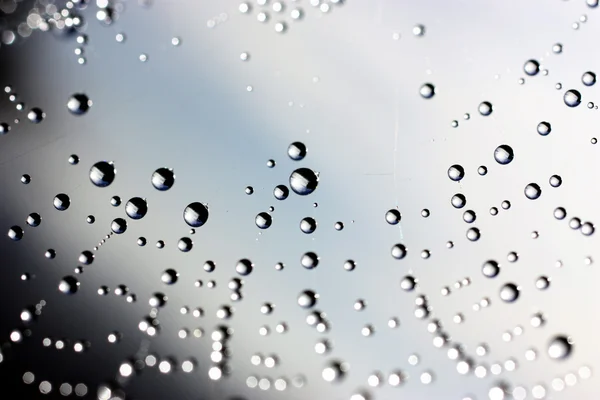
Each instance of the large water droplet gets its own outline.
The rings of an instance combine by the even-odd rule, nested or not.
[[[500,290],[500,294],[499,292],[500,299],[504,301],[505,302],[510,303],[516,301],[518,298],[520,293],[519,289],[516,285],[511,283],[506,283]]]
[[[493,260],[489,260],[484,263],[482,267],[482,273],[485,277],[490,278],[495,278],[500,272],[500,268],[499,264],[495,261]]]
[[[317,299],[318,298],[317,294],[313,291],[309,290],[306,290],[299,294],[297,301],[299,306],[307,309],[312,307],[316,305]]]
[[[93,165],[90,170],[89,176],[91,181],[95,186],[100,187],[106,187],[110,185],[114,180],[116,175],[116,170],[112,162],[100,161]]]
[[[310,234],[314,232],[316,230],[317,226],[317,222],[314,218],[308,217],[306,217],[301,220],[300,224],[300,228],[303,233]]]
[[[540,68],[539,62],[535,60],[528,60],[524,65],[523,69],[526,74],[530,76],[534,76],[538,74],[540,69],[539,66]]]
[[[401,244],[397,244],[392,247],[391,252],[393,258],[398,259],[402,259],[406,256],[407,252],[405,245]]]
[[[22,228],[18,226],[15,225],[10,228],[8,232],[8,237],[14,241],[18,241],[22,239],[24,232]]]
[[[411,291],[415,289],[417,282],[417,281],[413,276],[407,275],[401,280],[400,285],[401,288],[406,291]]]
[[[563,98],[565,104],[570,107],[576,107],[581,104],[581,95],[579,91],[572,89],[567,91],[566,91]]]
[[[262,229],[266,229],[270,227],[272,223],[272,219],[271,215],[265,212],[260,212],[255,218],[255,223],[258,228]]]
[[[538,199],[541,195],[542,192],[540,186],[535,183],[530,183],[525,187],[524,192],[525,195],[528,199],[533,200]]]
[[[251,261],[247,259],[243,259],[239,260],[235,267],[236,271],[239,275],[244,276],[248,275],[252,272],[253,268],[253,265]]]
[[[555,337],[551,339],[548,345],[547,352],[550,358],[559,360],[561,359],[565,359],[571,354],[572,350],[572,342],[568,337],[560,335]]]
[[[514,158],[514,154],[513,150],[510,146],[506,145],[500,145],[495,149],[494,153],[494,157],[497,162],[502,165],[506,165],[510,163],[513,159]]]
[[[481,103],[480,104],[478,108],[479,113],[483,116],[490,116],[493,111],[493,107],[491,103],[486,101],[485,101]]]
[[[307,149],[305,145],[303,143],[299,142],[292,142],[294,143],[290,144],[287,151],[288,155],[292,160],[297,161],[301,160],[305,157],[307,153]]]
[[[204,225],[209,217],[209,211],[207,207],[203,204],[198,202],[194,202],[189,204],[184,210],[183,217],[185,222],[190,226],[196,228]]]
[[[89,99],[87,95],[81,93],[77,93],[72,95],[69,99],[67,103],[67,107],[70,112],[74,115],[82,115],[86,113],[93,104],[91,100]]]
[[[167,285],[171,285],[177,282],[179,275],[176,270],[172,269],[166,269],[161,275],[161,281]]]
[[[420,94],[423,98],[428,99],[434,97],[435,93],[435,87],[433,84],[429,83],[424,83],[421,87],[419,91]]]
[[[152,184],[157,190],[161,191],[165,191],[170,189],[174,185],[175,179],[175,175],[172,169],[164,168],[158,168],[152,175],[151,180]]]
[[[304,268],[309,269],[313,269],[317,267],[319,263],[319,257],[313,252],[306,252],[301,258],[301,264]]]
[[[289,180],[291,189],[298,195],[308,195],[312,193],[317,187],[319,179],[319,175],[312,170],[308,168],[299,168],[294,171],[290,176]]]
[[[127,215],[132,219],[137,220],[142,218],[146,215],[148,210],[148,206],[146,200],[139,197],[134,197],[129,200],[126,204],[125,209]]]
[[[68,195],[63,193],[56,195],[53,201],[54,208],[60,211],[64,211],[68,209],[70,205],[70,199]]]
[[[27,117],[31,123],[39,123],[44,119],[46,115],[41,109],[37,108],[33,108],[28,112]]]
[[[465,175],[465,173],[464,169],[461,165],[455,164],[457,165],[453,165],[449,168],[447,173],[449,178],[454,181],[459,181],[463,179]]]
[[[385,217],[386,222],[391,225],[395,225],[399,223],[401,220],[401,213],[396,209],[391,209],[386,212]]]
[[[78,289],[80,284],[78,280],[75,277],[71,276],[65,276],[60,282],[58,286],[59,291],[65,294],[69,294],[70,295],[76,293]]]
[[[94,260],[94,255],[91,251],[87,250],[81,253],[78,259],[80,263],[84,264],[85,265],[90,265]]]

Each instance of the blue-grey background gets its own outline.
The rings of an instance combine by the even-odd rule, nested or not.
[[[597,86],[586,88],[580,83],[583,71],[597,71],[600,60],[593,46],[600,32],[595,10],[582,1],[347,1],[324,14],[305,0],[286,3],[286,12],[263,25],[255,19],[262,7],[254,3],[250,15],[240,14],[237,1],[155,1],[149,8],[129,0],[110,27],[97,21],[94,1],[80,13],[86,20],[85,66],[77,63],[75,39],[38,31],[0,48],[2,87],[10,84],[26,106],[23,113],[2,92],[0,118],[12,126],[10,133],[0,138],[1,227],[23,226],[23,241],[0,240],[2,266],[0,334],[4,343],[20,324],[20,310],[44,299],[47,304],[24,342],[3,347],[2,384],[24,392],[16,398],[47,398],[36,388],[41,380],[51,381],[56,397],[60,383],[86,383],[93,399],[97,385],[115,378],[120,364],[145,348],[163,358],[199,360],[194,373],[161,374],[151,367],[122,385],[129,397],[141,399],[203,399],[240,397],[247,399],[346,399],[363,387],[376,399],[488,399],[488,390],[500,381],[530,389],[542,383],[551,399],[596,399],[600,390],[596,376],[556,393],[550,381],[586,366],[598,371],[598,267],[583,260],[597,258],[597,235],[587,237],[567,226],[571,216],[594,222],[598,216],[598,148],[589,142],[597,133],[598,111],[585,105],[599,100]],[[433,318],[439,318],[453,342],[462,344],[473,357],[478,344],[487,343],[491,351],[473,361],[489,366],[514,357],[519,368],[483,378],[459,375],[444,349],[435,349],[425,321],[413,317],[416,293],[403,293],[398,282],[409,271],[419,279],[418,292],[428,296]],[[127,233],[110,238],[80,276],[80,292],[68,298],[56,289],[61,277],[73,274],[80,251],[92,249],[110,230],[110,221],[124,216],[125,201],[134,196],[148,198],[149,214],[140,221],[128,221]],[[220,322],[232,327],[230,377],[210,382],[211,330]],[[320,183],[313,195],[276,201],[271,191],[301,165],[320,172]],[[316,309],[325,312],[333,328],[325,335],[308,326],[295,298],[305,288],[320,294]],[[136,327],[149,310],[148,299],[157,290],[170,296],[159,316],[162,332],[151,340]],[[227,286],[241,257],[253,260],[255,271],[244,279],[243,301],[231,303]],[[192,236],[182,218],[183,208],[195,200],[210,205],[210,220]],[[89,168],[99,160],[114,161],[118,172],[109,188],[95,188],[88,179]],[[573,336],[575,352],[561,363],[546,356],[547,340],[557,333]],[[399,368],[409,376],[404,386],[368,388],[367,377],[376,370],[386,375]],[[91,348],[82,354],[41,346],[44,337],[90,340]],[[329,359],[348,361],[351,369],[341,384],[326,383],[320,375]],[[176,182],[171,190],[159,193],[149,182],[153,170],[165,166],[175,170]],[[286,391],[250,389],[245,384],[248,376],[289,379]],[[94,104],[82,118],[71,115],[65,106],[70,94],[85,92]],[[462,211],[476,210],[481,240],[468,242]],[[513,304],[502,303],[497,292],[506,281],[521,285],[521,297]],[[519,81],[525,60],[534,58],[550,73]],[[511,144],[515,160],[505,167],[494,162],[493,151],[499,144]],[[278,354],[281,364],[273,369],[250,364],[252,353]],[[293,140],[306,143],[309,155],[301,162],[290,161],[285,150]],[[479,270],[486,259],[497,259],[504,268],[497,279],[486,279]],[[254,215],[273,206],[273,226],[262,232],[254,225]],[[564,91],[572,87],[582,92],[583,104],[571,110],[562,102]],[[300,266],[300,256],[309,250],[321,256],[318,268],[309,271]],[[72,198],[71,208],[60,213],[51,206],[54,195],[65,192]],[[298,222],[309,215],[320,223],[314,235],[302,234]],[[522,195],[526,183],[538,182],[543,195],[533,202]],[[402,213],[402,223],[393,227],[384,222],[385,211],[396,206]],[[139,300],[132,304],[112,292],[118,284],[126,284]],[[47,114],[42,124],[31,124],[25,114],[30,107],[40,107]],[[170,267],[181,274],[175,286],[164,286],[159,274]],[[467,174],[459,184],[448,179],[447,168],[461,163]],[[440,289],[468,276],[472,284],[442,297]],[[314,342],[326,336],[334,345],[327,356],[314,353]],[[405,242],[409,256],[399,261],[389,256],[392,244]],[[178,329],[203,327],[205,337],[178,339]],[[418,88],[427,81],[437,86],[434,99],[421,99]],[[225,303],[235,308],[231,321],[219,321],[214,314]],[[455,192],[467,196],[467,208],[456,211],[449,202]],[[191,253],[179,252],[176,241],[187,235],[195,241]],[[179,314],[181,306],[204,308],[203,319]],[[540,310],[548,319],[544,328],[533,328],[528,320]],[[553,278],[548,291],[536,290],[535,279],[542,274]],[[491,101],[495,111],[488,118],[477,114],[480,101]],[[31,211],[43,215],[40,227],[27,227],[24,220]],[[552,122],[552,133],[545,138],[535,133],[541,120]],[[501,334],[522,325],[524,333],[505,343]],[[303,21],[293,22],[288,13],[296,5],[305,10]],[[557,222],[552,213],[556,206],[565,206],[569,218]],[[26,370],[35,373],[37,382],[27,387],[20,378]],[[107,335],[115,330],[124,334],[120,344],[108,344]],[[475,313],[471,307],[487,296],[492,305]],[[305,387],[295,389],[290,380],[301,373],[306,379]],[[201,268],[206,260],[214,260],[218,267],[210,275]],[[273,23],[286,19],[288,31],[277,35]],[[564,179],[560,189],[547,184],[553,173]],[[270,316],[259,312],[264,301],[277,306]],[[538,360],[526,361],[524,354],[530,347],[538,350]],[[418,377],[431,370],[435,381],[425,386]],[[371,338],[360,335],[365,323],[377,330]],[[342,269],[347,258],[358,263],[353,273]],[[416,23],[427,27],[423,37],[411,34]],[[353,311],[356,299],[367,300],[365,311]],[[102,284],[112,289],[106,298],[95,293]],[[391,316],[401,320],[399,329],[386,327]],[[56,260],[43,258],[47,248],[57,249]],[[124,201],[119,209],[109,205],[114,194]],[[284,335],[274,331],[280,321],[290,326]],[[505,260],[509,251],[519,252],[518,263]],[[23,21],[7,16],[5,30]],[[72,153],[82,160],[75,167],[66,161]],[[419,365],[410,366],[408,355],[419,354]],[[486,177],[476,174],[479,164],[489,167]],[[563,44],[563,54],[552,54],[555,42]],[[135,244],[139,235],[149,239],[145,248]],[[459,311],[465,318],[463,325],[451,322]],[[272,330],[265,338],[257,332],[265,324]],[[28,186],[19,181],[25,172],[33,178]],[[504,199],[513,203],[510,211],[499,208]],[[26,271],[36,278],[25,282],[19,278]],[[92,226],[84,221],[89,213],[97,218]],[[123,44],[114,40],[117,32],[126,35]],[[345,230],[335,231],[334,222],[343,221]],[[170,44],[174,35],[182,39],[179,47]],[[243,190],[249,184],[256,191],[249,197]],[[432,252],[426,261],[419,254],[426,248]],[[423,207],[432,211],[429,218],[420,217]],[[159,239],[167,243],[163,250],[153,246]],[[488,213],[493,205],[501,210],[496,217]],[[239,60],[243,51],[250,53],[249,62]],[[277,161],[274,169],[266,168],[268,158]],[[211,29],[207,25],[213,18],[222,20]],[[278,261],[286,265],[282,272],[273,268]],[[201,289],[193,286],[198,278],[206,283]],[[210,279],[218,284],[213,290],[205,285]],[[587,16],[576,30],[572,24]]]

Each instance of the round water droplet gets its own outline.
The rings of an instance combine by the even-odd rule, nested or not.
[[[500,145],[495,149],[494,153],[494,157],[497,162],[502,165],[506,165],[510,163],[513,159],[514,158],[514,154],[513,150],[510,146],[506,145]]]
[[[563,98],[565,104],[570,107],[576,107],[580,105],[581,103],[581,95],[579,91],[572,89],[567,91],[566,91]]]
[[[146,200],[139,197],[134,197],[129,200],[126,204],[125,209],[127,215],[132,219],[137,220],[142,218],[146,215],[148,210],[148,206]]]
[[[587,86],[593,86],[596,82],[596,76],[594,72],[588,71],[583,74],[581,80],[582,78],[582,83]]]
[[[114,196],[110,199],[110,203],[113,207],[117,207],[121,205],[121,198],[118,196]]]
[[[63,193],[56,195],[53,201],[54,208],[60,211],[64,211],[68,209],[70,205],[70,199],[68,195]]]
[[[425,35],[425,33],[426,29],[424,25],[418,24],[413,27],[412,32],[414,36],[421,37]]]
[[[399,260],[404,258],[407,254],[407,250],[405,246],[402,244],[397,244],[392,247],[391,251],[392,257]]]
[[[184,237],[179,239],[178,244],[178,249],[183,252],[189,252],[193,247],[193,242],[190,238],[186,237]]]
[[[343,222],[339,221],[334,224],[334,228],[335,230],[340,231],[344,229],[344,225]]]
[[[24,232],[22,228],[18,226],[15,225],[10,228],[8,232],[8,237],[14,241],[18,241],[22,239]]]
[[[466,198],[464,195],[460,194],[455,194],[451,199],[451,203],[453,207],[459,209],[463,208],[466,204]]]
[[[417,282],[417,281],[413,276],[407,275],[402,279],[400,283],[400,287],[405,291],[409,292],[414,290],[416,286]]]
[[[463,167],[457,164],[453,165],[449,168],[447,173],[449,178],[454,181],[459,181],[463,179],[465,175],[465,172]]]
[[[544,136],[548,135],[551,131],[551,124],[548,122],[543,121],[538,124],[537,129],[538,134]]]
[[[27,117],[31,123],[39,123],[44,119],[46,115],[41,109],[37,108],[33,108],[28,112]]]
[[[421,87],[419,91],[420,95],[425,99],[429,99],[435,96],[435,86],[430,83],[426,83],[421,86]]]
[[[316,230],[317,226],[317,222],[314,218],[308,217],[306,217],[301,220],[300,224],[300,228],[303,233],[310,234],[314,232]]]
[[[32,213],[27,217],[26,222],[27,224],[32,227],[37,227],[41,223],[42,217],[37,213]]]
[[[556,360],[560,360],[565,359],[571,354],[572,350],[572,342],[569,338],[565,336],[559,335],[551,339],[548,345],[547,352],[549,357]]]
[[[81,253],[78,259],[79,262],[85,265],[90,265],[94,260],[94,255],[91,251],[87,250]]]
[[[165,191],[170,189],[174,185],[175,179],[175,175],[172,169],[164,168],[159,168],[152,174],[151,179],[152,184],[157,190],[161,191]]]
[[[251,261],[247,259],[243,259],[239,260],[235,267],[236,271],[239,275],[244,276],[248,275],[252,272],[253,268],[253,265]]]
[[[557,220],[561,220],[565,218],[567,214],[565,209],[562,207],[558,207],[554,210],[553,214],[554,216]]]
[[[80,284],[78,280],[75,277],[71,276],[65,276],[60,282],[58,286],[59,291],[65,294],[69,294],[70,295],[76,293],[78,289]]]
[[[260,212],[255,218],[255,223],[258,228],[262,229],[266,229],[270,227],[272,223],[272,219],[271,215],[265,212]]]
[[[289,189],[284,185],[279,185],[274,188],[273,194],[274,196],[277,200],[284,200],[288,197],[289,193]]]
[[[291,189],[298,195],[308,195],[312,193],[317,187],[319,180],[319,175],[312,170],[308,168],[299,168],[294,171],[290,176],[289,180]]]
[[[478,108],[479,113],[483,116],[490,116],[493,111],[493,107],[491,103],[486,101],[485,101],[481,103],[480,104]]]
[[[69,157],[68,162],[72,165],[76,165],[78,164],[80,160],[78,156],[74,154]]]
[[[391,209],[386,212],[385,217],[386,222],[391,225],[395,225],[399,223],[401,220],[401,213],[396,209]]]
[[[183,217],[186,224],[190,226],[195,228],[203,226],[206,223],[209,216],[209,212],[208,207],[203,204],[198,202],[194,202],[189,204],[184,210]]]
[[[301,264],[304,268],[309,269],[313,269],[317,267],[319,263],[319,257],[313,252],[306,252],[301,258]]]
[[[540,69],[540,65],[538,61],[534,60],[528,60],[524,65],[523,69],[526,74],[530,76],[534,76],[538,74]]]
[[[519,289],[516,285],[511,283],[506,283],[500,290],[500,291],[499,295],[501,300],[508,303],[515,302],[518,298],[520,293]]]
[[[489,278],[493,278],[497,277],[500,272],[500,266],[497,262],[493,260],[489,260],[484,263],[482,267],[482,273],[485,277]]]
[[[529,199],[531,200],[535,200],[539,198],[541,195],[541,191],[542,193],[540,186],[535,183],[530,183],[525,187],[524,192],[525,196]]]
[[[76,115],[83,115],[89,110],[93,103],[88,97],[88,96],[82,93],[77,93],[72,95],[69,99],[67,103],[67,107],[71,114]]]
[[[468,240],[472,241],[476,241],[480,239],[481,235],[480,230],[477,228],[471,228],[467,230],[466,236]]]
[[[305,145],[303,143],[299,142],[294,142],[289,145],[289,146],[287,151],[288,155],[292,160],[297,161],[304,159],[307,153],[307,149]]]
[[[23,174],[21,178],[21,182],[24,184],[29,184],[31,182],[31,178],[30,175],[26,174]]]
[[[314,291],[308,290],[306,290],[299,294],[299,295],[297,299],[297,302],[299,306],[306,309],[311,308],[316,305],[318,296],[317,295]]]
[[[172,269],[166,269],[161,275],[161,281],[167,285],[171,285],[177,282],[179,275],[176,270]]]
[[[341,382],[344,378],[348,369],[348,365],[335,361],[329,363],[322,371],[322,378],[327,382],[336,383]]]
[[[562,182],[562,178],[558,175],[552,175],[549,179],[549,183],[551,186],[556,188],[561,186]]]
[[[0,123],[0,135],[2,135],[7,134],[10,130],[11,128],[9,127],[11,126],[6,123]]]
[[[111,224],[111,231],[117,234],[121,234],[125,232],[127,228],[127,223],[125,219],[121,218],[117,218],[113,220]]]
[[[100,161],[93,165],[90,170],[89,175],[91,181],[95,186],[100,187],[106,187],[110,185],[114,180],[116,175],[116,170],[114,165],[112,162]]]
[[[545,290],[549,288],[550,284],[550,280],[548,277],[544,276],[539,276],[541,277],[538,277],[535,283],[536,288],[540,290]]]

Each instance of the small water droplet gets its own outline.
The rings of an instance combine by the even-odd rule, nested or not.
[[[71,96],[67,102],[67,109],[74,115],[82,115],[86,113],[92,107],[93,103],[88,97],[88,96],[82,93],[76,93]]]
[[[419,91],[420,95],[425,99],[431,99],[435,94],[435,87],[433,84],[429,83],[424,83],[421,87]]]
[[[573,108],[579,106],[581,103],[581,95],[579,91],[573,89],[569,89],[571,90],[566,91],[563,97],[564,103],[568,106]]]
[[[532,59],[525,62],[523,69],[526,74],[530,76],[534,76],[538,74],[540,69],[540,65],[538,61]]]

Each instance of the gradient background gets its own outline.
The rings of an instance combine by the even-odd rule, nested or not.
[[[567,226],[571,216],[594,222],[598,216],[598,149],[589,142],[598,132],[598,111],[584,105],[600,100],[597,85],[589,88],[580,84],[583,71],[598,71],[596,11],[582,1],[349,1],[324,15],[305,0],[286,3],[287,33],[274,33],[275,12],[267,25],[256,22],[257,4],[249,16],[238,13],[239,1],[156,1],[148,8],[129,0],[113,25],[101,26],[93,3],[80,13],[87,22],[86,65],[77,65],[76,40],[38,31],[0,49],[1,86],[11,85],[27,107],[41,107],[48,116],[35,126],[0,93],[0,119],[12,125],[10,133],[0,138],[0,227],[21,226],[26,230],[22,241],[1,240],[0,333],[3,343],[20,323],[20,310],[43,299],[48,303],[22,344],[3,345],[0,373],[4,390],[13,390],[12,399],[52,398],[61,382],[86,383],[94,399],[97,385],[114,379],[122,361],[148,352],[180,361],[193,356],[199,363],[193,373],[161,374],[153,367],[122,384],[130,399],[348,399],[376,371],[402,370],[409,376],[405,386],[369,388],[373,399],[487,399],[489,388],[501,381],[511,386],[544,384],[551,399],[596,399],[600,392],[596,376],[559,392],[551,390],[551,381],[585,365],[599,370],[597,265],[584,265],[586,256],[597,260],[598,236],[585,237]],[[474,361],[488,366],[515,358],[518,369],[482,379],[459,375],[444,349],[434,348],[425,321],[413,317],[416,292],[402,292],[398,281],[409,272],[419,278],[418,292],[428,295],[432,318],[440,318],[447,334],[474,356],[476,345],[487,342],[491,351]],[[148,198],[149,214],[140,221],[128,221],[128,231],[107,241],[81,276],[79,293],[68,298],[56,289],[61,277],[72,274],[81,251],[93,248],[110,230],[110,221],[124,216],[125,201],[134,196]],[[214,383],[209,377],[212,328],[223,322],[235,330],[230,343],[232,376]],[[301,165],[320,172],[319,188],[310,196],[275,200],[271,191]],[[193,235],[194,247],[188,254],[177,250],[177,239],[189,234],[181,213],[194,200],[210,204],[210,220]],[[324,336],[304,323],[307,312],[296,305],[297,294],[306,288],[320,293],[317,309],[326,313],[332,329]],[[160,311],[161,334],[151,340],[136,327],[149,310],[148,299],[157,290],[169,295],[168,305]],[[254,273],[244,278],[243,301],[231,304],[227,286],[241,257],[254,261]],[[118,176],[108,188],[95,188],[88,179],[89,167],[99,160],[115,161]],[[546,357],[547,341],[557,333],[573,336],[575,353],[561,363]],[[348,361],[351,369],[342,383],[329,385],[320,374],[329,359]],[[43,337],[90,341],[92,347],[83,354],[41,346]],[[149,184],[152,171],[163,166],[175,169],[176,183],[170,191],[160,193]],[[249,376],[289,379],[287,391],[249,389],[244,381]],[[75,117],[65,109],[68,97],[77,92],[86,93],[95,104],[84,117]],[[476,211],[481,240],[469,243],[461,213],[468,208]],[[508,281],[522,286],[519,300],[511,305],[500,302],[497,290]],[[518,83],[525,60],[536,58],[548,72]],[[515,160],[505,167],[494,162],[493,151],[500,144],[512,145]],[[306,143],[309,155],[301,162],[290,161],[285,150],[293,140]],[[273,369],[250,364],[251,354],[278,354],[281,364]],[[485,279],[479,270],[486,259],[495,259],[504,267],[497,279]],[[259,232],[254,216],[274,205],[272,228]],[[583,105],[570,110],[561,98],[572,87],[582,92]],[[300,256],[309,250],[321,256],[318,268],[308,271],[300,266]],[[65,192],[71,197],[71,208],[60,213],[51,206],[54,195]],[[139,300],[131,305],[112,293],[117,285],[126,284]],[[473,283],[443,298],[439,289],[469,276]],[[542,186],[542,196],[534,202],[524,197],[523,188],[532,181]],[[447,179],[448,166],[459,163],[467,173],[460,184]],[[298,222],[309,215],[320,223],[314,235],[304,235]],[[159,274],[169,267],[180,272],[178,284],[163,286]],[[331,355],[316,355],[313,344],[325,336],[333,343]],[[391,245],[404,242],[410,252],[401,262],[390,257]],[[178,329],[203,327],[206,337],[178,339]],[[397,206],[403,215],[401,225],[387,225],[384,212]],[[436,85],[436,97],[424,101],[417,92],[425,81]],[[225,303],[236,309],[230,321],[219,321],[214,314]],[[198,319],[178,313],[181,306],[202,307],[206,316]],[[530,316],[541,310],[548,320],[543,329],[530,327]],[[455,192],[467,196],[467,207],[456,211],[449,202]],[[43,215],[41,226],[32,229],[23,222],[31,211]],[[476,110],[481,100],[494,103],[493,115],[483,118]],[[535,279],[542,274],[553,278],[548,291],[536,290]],[[306,11],[302,22],[291,22],[288,12],[296,4]],[[524,334],[504,343],[501,333],[522,325]],[[552,122],[552,133],[544,138],[535,132],[541,120]],[[55,387],[50,397],[39,394],[39,381],[48,379]],[[557,222],[552,213],[555,207],[565,206],[569,218]],[[206,21],[226,12],[228,19],[209,30]],[[418,379],[423,370],[434,373],[434,383],[424,386]],[[120,344],[109,344],[105,337],[114,330],[124,334]],[[26,370],[36,374],[36,383],[27,387],[20,378]],[[307,379],[304,388],[293,388],[290,379],[300,373]],[[488,296],[491,307],[475,313],[471,306]],[[260,305],[267,301],[277,305],[272,315],[260,314]],[[359,332],[365,324],[373,324],[377,333],[365,339]],[[551,175],[560,174],[564,184],[555,190],[547,182]],[[369,303],[363,312],[353,311],[353,302],[361,297]],[[528,362],[523,354],[530,347],[538,349],[538,360]],[[206,260],[215,260],[217,269],[209,275],[201,267]],[[412,27],[424,23],[425,37],[412,36]],[[353,273],[342,268],[348,258],[358,262]],[[390,316],[401,320],[398,330],[386,327]],[[101,284],[112,288],[109,297],[96,295]],[[6,29],[21,21],[14,14],[4,20]],[[124,205],[114,209],[108,200],[118,194]],[[281,321],[291,328],[283,335],[273,331]],[[465,323],[458,325],[451,321],[456,312],[464,313]],[[57,249],[56,260],[43,258],[47,248]],[[576,30],[570,26],[584,14],[589,18]],[[519,252],[518,263],[505,260],[509,251]],[[420,365],[410,366],[406,358],[416,352]],[[82,159],[75,167],[66,162],[71,153]],[[551,54],[553,43],[564,45],[563,54]],[[29,186],[19,183],[24,172],[33,176]],[[272,329],[265,338],[257,332],[263,324]],[[146,248],[135,244],[140,235],[149,239]],[[478,176],[478,165],[488,165],[488,175]],[[512,201],[510,211],[500,209],[502,200]],[[170,45],[173,35],[182,38],[180,47]],[[250,52],[250,62],[239,61],[242,51]],[[343,232],[333,229],[335,221],[345,222]],[[25,282],[19,279],[26,271],[36,278]],[[89,213],[97,217],[93,226],[84,221]],[[424,248],[433,253],[428,260],[419,257]],[[114,40],[120,31],[127,36],[122,44]],[[251,197],[243,192],[248,184],[256,190]],[[427,220],[419,214],[424,207],[432,212]],[[265,166],[271,157],[278,163],[272,170]],[[153,246],[159,239],[167,243],[163,250]],[[286,263],[284,271],[275,271],[276,262]],[[488,214],[491,206],[500,208],[498,216]],[[207,280],[216,280],[217,288],[206,288]],[[137,59],[142,52],[149,56],[145,64]],[[201,289],[193,286],[198,278],[206,283]]]

